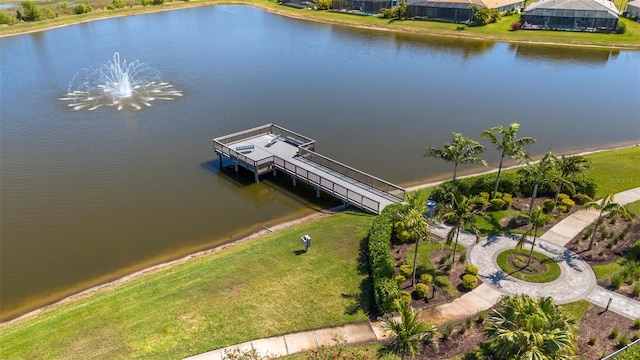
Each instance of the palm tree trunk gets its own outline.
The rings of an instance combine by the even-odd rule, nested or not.
[[[454,170],[452,184],[452,193],[455,192],[456,188],[456,182],[457,168],[457,164],[454,164]],[[454,200],[455,200],[453,196],[452,195],[451,202],[452,207],[454,204]]]
[[[536,240],[536,236],[535,234],[537,233],[537,229],[536,228],[534,235],[534,237],[532,245],[529,256],[528,261],[526,266],[528,267],[530,264],[530,263],[534,249]]]
[[[602,215],[603,212],[601,210],[597,221],[596,222],[591,238],[588,248],[588,250],[591,250],[596,236],[598,225],[600,223]]]
[[[455,257],[457,249],[458,242],[458,238],[460,230],[459,226],[457,229],[456,227],[456,235],[454,247],[452,260],[451,264],[452,266],[455,262]]]
[[[537,194],[538,187],[539,183],[537,181],[534,186],[533,192],[532,194],[532,198],[530,203],[529,214],[531,214],[533,210],[534,201],[535,201]]]
[[[558,185],[558,188],[555,194],[554,201],[557,205],[559,195],[562,189],[563,185],[562,183]]]
[[[413,263],[412,282],[412,286],[415,286],[416,278],[417,259],[418,250],[418,246],[420,239],[417,239],[416,242],[415,250],[414,255]]]
[[[501,159],[499,164],[499,168],[497,173],[497,177],[495,183],[493,193],[492,193],[490,198],[492,199],[494,198],[496,193],[497,193],[500,177],[501,171],[503,165],[504,153],[502,153]]]

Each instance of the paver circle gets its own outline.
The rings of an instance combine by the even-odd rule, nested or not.
[[[545,283],[533,283],[517,279],[504,272],[497,264],[497,255],[505,250],[515,248],[519,236],[511,235],[493,235],[472,246],[467,251],[467,258],[469,262],[477,266],[479,270],[478,278],[485,283],[503,293],[511,295],[525,293],[534,297],[551,296],[560,304],[572,302],[586,297],[596,285],[595,275],[589,265],[575,253],[563,247],[558,246],[540,239],[536,241],[535,251],[539,252],[557,261],[562,273],[558,279]],[[524,249],[530,249],[531,243],[528,239]]]

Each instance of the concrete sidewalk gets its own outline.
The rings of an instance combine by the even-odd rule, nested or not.
[[[421,319],[439,325],[473,316],[479,311],[488,309],[497,303],[502,295],[526,293],[535,297],[544,296],[552,296],[559,303],[566,303],[584,299],[605,309],[611,298],[608,310],[632,319],[640,318],[640,302],[620,295],[598,286],[592,269],[576,254],[564,248],[566,244],[597,219],[598,212],[587,210],[579,210],[561,221],[540,237],[536,244],[536,250],[556,259],[562,270],[560,278],[549,283],[535,284],[516,279],[503,272],[498,266],[496,260],[497,254],[508,248],[514,248],[518,237],[501,235],[484,238],[476,245],[474,234],[460,232],[459,243],[467,247],[467,260],[479,268],[479,278],[484,282],[473,290],[449,303],[426,309],[421,312]],[[237,348],[241,350],[255,350],[262,355],[282,356],[295,354],[323,345],[336,345],[339,338],[349,344],[364,343],[383,340],[388,337],[383,331],[379,322],[366,322],[324,329],[312,330],[264,339],[260,339],[216,350],[187,358],[191,360],[222,360],[225,352]],[[623,205],[640,200],[640,187],[615,194],[614,201]],[[431,232],[445,238],[451,227],[438,223]]]

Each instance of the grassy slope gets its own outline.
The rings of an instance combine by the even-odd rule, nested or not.
[[[367,235],[372,216],[359,214],[339,214],[322,220],[281,231],[254,242],[238,245],[227,250],[176,266],[126,284],[113,290],[99,293],[2,329],[0,336],[1,357],[11,359],[68,358],[116,358],[175,359],[254,339],[307,329],[367,320],[363,308],[367,309],[370,299],[368,275],[358,260],[361,240]],[[296,255],[302,247],[299,237],[307,233],[314,239],[309,253]]]
[[[323,11],[310,11],[303,9],[296,9],[279,5],[275,1],[261,0],[194,0],[186,2],[172,2],[159,6],[141,6],[111,11],[98,9],[90,14],[65,16],[35,23],[23,23],[8,27],[0,27],[0,35],[13,34],[24,32],[43,30],[47,28],[96,19],[117,16],[124,16],[154,11],[168,10],[178,8],[218,4],[241,3],[255,5],[284,15],[313,20],[405,32],[428,34],[453,37],[482,39],[511,42],[531,42],[598,46],[640,49],[640,29],[635,29],[639,25],[626,19],[621,19],[627,26],[628,31],[623,35],[548,31],[510,31],[510,24],[519,20],[517,15],[503,18],[496,23],[483,27],[467,28],[461,31],[458,24],[424,21],[391,21],[373,16],[361,16]]]
[[[640,187],[640,171],[638,167],[640,163],[640,147],[637,146],[613,151],[607,151],[590,154],[586,156],[591,162],[592,170],[587,172],[587,176],[595,180],[598,185],[596,198],[601,198],[610,193],[617,193],[631,188]]]

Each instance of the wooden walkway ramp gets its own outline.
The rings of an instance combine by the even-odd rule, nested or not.
[[[388,204],[404,201],[405,189],[326,157],[313,151],[315,141],[274,124],[267,125],[213,139],[214,149],[219,156],[221,167],[223,158],[232,159],[237,172],[240,166],[254,173],[256,182],[260,181],[259,176],[265,173],[279,171],[291,175],[294,186],[300,180],[315,187],[318,195],[323,191],[347,203],[376,214],[380,213]]]

